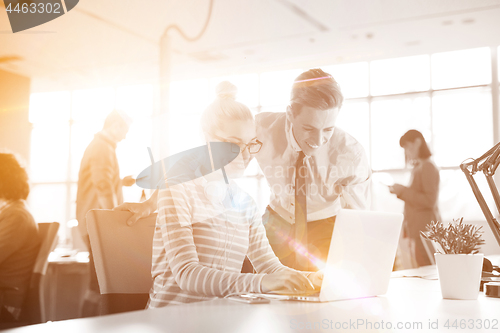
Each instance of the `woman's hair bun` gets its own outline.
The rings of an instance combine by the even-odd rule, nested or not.
[[[216,94],[219,99],[226,99],[235,100],[236,98],[237,92],[237,88],[235,85],[228,81],[221,81],[216,87]]]

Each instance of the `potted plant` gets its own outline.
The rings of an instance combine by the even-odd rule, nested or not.
[[[436,222],[432,221],[426,228],[426,232],[421,232],[423,237],[438,244],[441,249],[434,253],[441,287],[442,296],[446,299],[477,299],[480,284],[483,261],[483,253],[478,253],[480,245],[484,244],[484,240],[481,237],[481,227],[463,223],[463,217],[459,220],[455,220],[447,226],[438,221]]]

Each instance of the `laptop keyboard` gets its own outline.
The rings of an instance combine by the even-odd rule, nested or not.
[[[306,293],[302,292],[293,293],[289,292],[284,292],[274,293],[277,294],[285,296],[296,296],[313,297],[319,297],[320,295],[320,291],[314,291]]]

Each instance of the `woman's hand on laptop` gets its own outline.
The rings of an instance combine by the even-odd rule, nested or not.
[[[134,213],[126,222],[130,227],[140,219],[148,216],[152,214],[156,211],[157,207],[157,195],[158,191],[155,191],[153,195],[147,200],[143,202],[139,203],[124,203],[112,209],[115,211],[129,211]]]
[[[261,288],[263,293],[272,292],[287,292],[310,291],[314,290],[314,286],[309,279],[300,272],[288,271],[283,271],[270,274],[266,274],[262,280],[261,284]]]
[[[312,283],[316,289],[320,288],[322,284],[324,276],[324,274],[322,270],[315,272],[308,275],[308,278]]]

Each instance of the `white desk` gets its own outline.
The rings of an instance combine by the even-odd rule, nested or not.
[[[456,332],[500,332],[500,298],[489,298],[480,293],[479,299],[470,301],[448,300],[442,299],[438,280],[428,280],[416,278],[392,277],[387,295],[355,300],[320,303],[274,301],[269,304],[244,304],[222,299],[208,302],[202,302],[151,310],[139,311],[93,318],[69,320],[26,327],[6,332],[68,332],[73,333],[86,332],[115,332],[119,333],[138,332],[144,333],[175,332],[233,332],[237,333],[254,332],[389,332]],[[434,273],[436,268],[431,266],[413,270],[394,272],[394,276],[421,274],[426,275]],[[474,329],[460,329],[460,320],[470,325],[469,320],[474,320]],[[444,326],[448,319],[450,326],[457,320],[458,328],[448,328]],[[440,329],[429,329],[429,322],[438,323]],[[316,329],[306,329],[307,322],[316,325]],[[484,329],[485,319],[489,320],[490,329]],[[368,324],[361,325],[361,321],[373,323],[372,330]],[[478,329],[478,320],[482,320],[483,329]],[[392,325],[392,329],[386,329],[389,321]],[[397,329],[398,323],[402,323],[403,329]],[[360,323],[357,327],[350,323]],[[496,329],[491,329],[496,322]],[[403,325],[410,325],[406,330]]]

